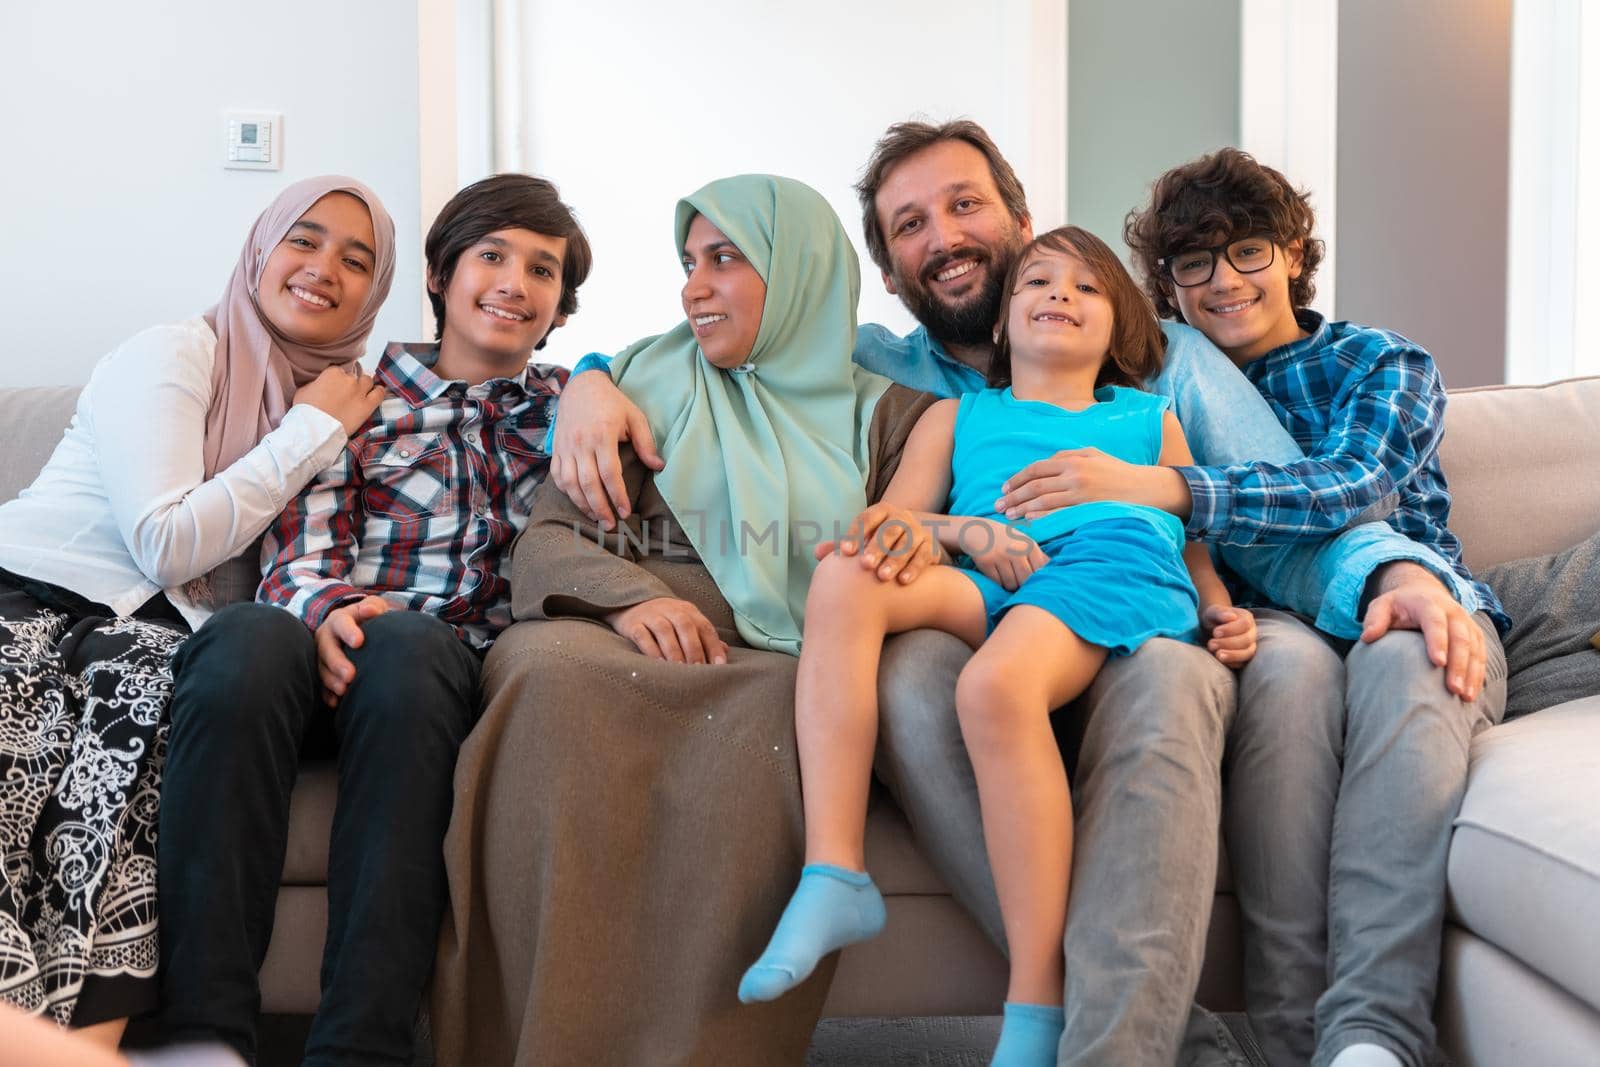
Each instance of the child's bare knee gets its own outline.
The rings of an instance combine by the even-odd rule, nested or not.
[[[962,671],[957,682],[956,703],[963,734],[971,744],[985,740],[1000,740],[1013,733],[1031,716],[1037,715],[1044,701],[1034,691],[1037,687],[1021,674],[996,658],[980,655],[974,657]]]
[[[824,557],[819,563],[812,577],[807,600],[807,611],[838,609],[844,611],[869,607],[888,585],[877,580],[875,574],[862,566],[860,557],[833,553]]]

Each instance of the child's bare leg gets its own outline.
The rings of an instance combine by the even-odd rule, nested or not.
[[[1084,642],[1051,614],[1030,604],[1013,607],[966,667],[958,680],[957,704],[963,736],[977,779],[986,845],[1002,913],[1010,959],[1007,1014],[994,1064],[1034,1062],[1047,1050],[1053,1063],[1064,981],[1062,948],[1071,865],[1072,821],[1069,785],[1049,721],[1049,712],[1084,692],[1108,654],[1104,649]]]
[[[976,647],[984,640],[986,621],[982,596],[973,582],[951,567],[934,567],[910,584],[881,581],[855,557],[831,554],[819,563],[808,595],[803,649],[797,673],[796,724],[804,800],[807,863],[828,863],[856,871],[864,870],[864,828],[878,726],[877,679],[884,637],[921,626],[946,630]]]
[[[986,629],[982,595],[970,580],[948,568],[934,568],[909,585],[881,582],[854,557],[829,556],[819,565],[808,596],[804,642],[797,684],[796,719],[807,833],[806,864],[795,892],[762,956],[745,972],[738,994],[744,1002],[771,1000],[803,981],[826,954],[878,934],[886,917],[882,897],[864,869],[864,826],[877,728],[877,669],[885,635],[920,626],[941,627],[977,645]]]

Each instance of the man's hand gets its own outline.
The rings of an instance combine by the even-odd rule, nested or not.
[[[359,648],[364,642],[363,623],[394,608],[389,602],[378,596],[367,596],[361,600],[341,607],[331,612],[317,628],[314,639],[317,653],[319,677],[322,683],[324,702],[331,707],[337,705],[355,676],[355,668],[345,653],[345,648]]]
[[[1487,656],[1485,636],[1472,617],[1430,571],[1410,561],[1397,561],[1383,566],[1376,574],[1378,592],[1366,610],[1361,641],[1372,643],[1393,629],[1421,630],[1431,662],[1445,670],[1445,684],[1451,693],[1468,702],[1477,699],[1486,673]]]
[[[594,370],[572,377],[561,394],[552,445],[551,478],[572,502],[606,531],[614,529],[618,517],[627,518],[630,507],[618,449],[620,441],[628,441],[648,468],[659,471],[664,467],[644,413],[618,389],[607,375]]]
[[[1257,649],[1257,626],[1253,613],[1246,609],[1213,604],[1203,611],[1200,618],[1202,631],[1207,635],[1206,647],[1224,665],[1237,669],[1252,659]]]
[[[694,604],[676,598],[662,596],[610,614],[604,619],[616,632],[632,641],[641,652],[650,657],[688,664],[723,664],[727,662],[728,646],[718,636],[714,626]]]
[[[1131,464],[1092,447],[1062,451],[1024,467],[1005,482],[995,510],[1010,519],[1033,519],[1064,507],[1092,501],[1114,500],[1147,505],[1184,517],[1192,506],[1186,481],[1173,468]]]
[[[909,583],[928,568],[941,562],[943,555],[935,532],[908,509],[880,502],[863,510],[840,541],[825,540],[816,546],[814,556],[819,560],[834,552],[849,556],[859,555],[863,568],[874,571],[879,580]]]

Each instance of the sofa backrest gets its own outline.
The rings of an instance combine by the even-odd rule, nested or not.
[[[79,386],[0,389],[0,501],[11,500],[34,479],[60,440],[73,414]]]
[[[1462,539],[1467,566],[1476,570],[1508,560],[1557,552],[1600,530],[1600,376],[1533,386],[1496,386],[1454,391],[1449,398],[1441,457],[1453,499],[1450,528]]]
[[[1463,542],[1467,564],[1476,569],[1507,560],[1556,552],[1600,530],[1600,376],[1527,387],[1496,386],[1456,391],[1450,395],[1441,455],[1454,502],[1451,525]],[[71,417],[78,390],[75,386],[0,390],[0,500],[11,499],[36,477]]]

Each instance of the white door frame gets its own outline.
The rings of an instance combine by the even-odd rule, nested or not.
[[[1296,187],[1308,189],[1317,220],[1317,235],[1325,244],[1325,257],[1316,277],[1317,294],[1312,306],[1326,316],[1334,317],[1336,293],[1338,98],[1338,0],[1241,0],[1240,99],[1240,146],[1264,164],[1282,171]]]
[[[420,232],[426,234],[438,212],[457,190],[498,170],[519,169],[521,146],[520,121],[510,122],[504,134],[496,127],[497,101],[504,98],[516,106],[521,98],[500,82],[520,80],[520,24],[516,0],[418,0]],[[424,294],[422,309],[424,335],[432,335],[432,309]]]
[[[1600,12],[1578,0],[1518,0],[1513,5],[1510,169],[1508,226],[1506,380],[1514,384],[1538,383],[1585,373],[1600,373],[1600,352],[1592,337],[1585,338],[1578,312],[1580,293],[1592,296],[1600,282],[1595,256],[1600,250],[1600,193],[1593,188],[1600,180],[1600,70]]]
[[[1006,125],[1015,143],[1000,145],[1026,189],[1035,234],[1067,223],[1068,83],[1068,4],[1057,0],[1009,0],[1000,11],[1011,53],[1005,66]]]

